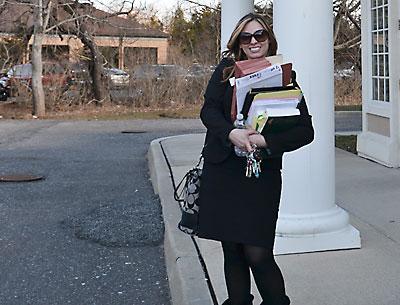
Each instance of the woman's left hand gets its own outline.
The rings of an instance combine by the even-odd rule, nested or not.
[[[257,134],[253,134],[249,136],[249,139],[251,144],[255,144],[257,147],[261,147],[263,148],[267,147],[267,144],[265,140],[264,136],[258,133]]]

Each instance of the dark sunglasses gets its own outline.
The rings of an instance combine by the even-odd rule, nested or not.
[[[249,44],[251,41],[253,36],[257,42],[263,42],[267,40],[268,38],[268,34],[266,30],[265,29],[261,29],[256,31],[252,34],[247,32],[241,32],[239,35],[239,42],[242,44]]]

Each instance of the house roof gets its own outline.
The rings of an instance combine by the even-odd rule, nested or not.
[[[89,31],[95,36],[139,37],[158,38],[168,38],[169,35],[159,30],[148,28],[131,18],[126,18],[110,14],[96,8],[90,4],[80,4],[78,11],[79,16],[89,16],[85,19],[85,23]],[[25,31],[27,27],[33,26],[33,13],[32,6],[24,0],[20,0],[17,2],[7,2],[4,6],[0,7],[0,32],[7,33],[17,33]],[[54,8],[54,13],[58,20],[63,20],[68,19],[67,14],[60,8]],[[49,23],[50,26],[57,23],[51,17]],[[65,23],[69,28],[74,25],[73,21]],[[52,31],[53,35],[58,32]]]

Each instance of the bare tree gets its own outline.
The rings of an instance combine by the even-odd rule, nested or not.
[[[33,37],[32,50],[32,94],[33,110],[33,114],[39,117],[45,116],[45,97],[42,80],[42,71],[43,67],[42,58],[42,45],[44,33],[44,30],[47,26],[49,19],[52,6],[52,2],[51,0],[47,3],[47,7],[48,8],[44,9],[43,4],[43,0],[32,0],[37,3],[33,3],[34,13]],[[43,13],[45,10],[45,16]]]
[[[48,31],[56,29],[62,34],[70,34],[74,35],[80,39],[86,49],[89,50],[90,57],[89,68],[90,75],[92,79],[92,85],[94,100],[98,105],[109,99],[109,92],[107,86],[104,86],[103,75],[103,57],[98,48],[95,42],[93,34],[89,29],[89,24],[99,22],[106,23],[110,18],[123,15],[132,15],[135,0],[128,1],[124,1],[117,10],[112,13],[108,13],[101,17],[93,15],[94,7],[91,5],[81,3],[76,0],[59,0],[58,7],[60,7],[64,14],[54,14],[54,26],[48,29],[50,30]]]
[[[83,5],[76,1],[71,2],[67,1],[60,1],[60,6],[65,14],[61,15],[54,15],[56,23],[53,28],[58,30],[63,34],[72,34],[79,38],[87,50],[89,50],[90,56],[89,70],[92,81],[92,86],[95,103],[100,104],[109,98],[109,94],[105,86],[102,85],[103,65],[103,58],[97,46],[94,41],[94,37],[90,32],[86,24],[89,20],[95,18],[87,11],[85,11]]]
[[[361,4],[361,0],[333,0],[334,16],[334,46],[335,56],[338,63],[345,62],[352,62],[355,67],[361,72],[361,56],[360,52],[361,40],[361,11],[360,13]]]
[[[99,104],[109,98],[109,92],[106,86],[103,85],[103,57],[95,43],[94,37],[88,25],[98,22],[107,23],[108,19],[116,16],[131,14],[134,8],[133,4],[135,0],[125,1],[121,4],[120,9],[112,13],[104,13],[100,18],[91,12],[95,10],[92,4],[78,2],[78,0],[33,0],[29,3],[13,2],[12,1],[0,0],[0,13],[5,5],[23,5],[31,7],[28,13],[33,15],[33,25],[26,28],[22,40],[27,47],[32,37],[32,94],[33,114],[39,117],[45,115],[45,96],[42,81],[42,52],[43,38],[45,34],[58,34],[62,40],[64,34],[69,34],[78,37],[89,52],[90,56],[90,63],[89,68],[92,82],[94,100]]]

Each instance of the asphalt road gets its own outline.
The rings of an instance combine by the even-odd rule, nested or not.
[[[154,195],[149,179],[146,155],[151,140],[161,137],[192,132],[203,132],[204,128],[198,120],[73,121],[24,121],[0,120],[0,175],[15,174],[27,174],[42,175],[46,178],[42,181],[18,183],[0,182],[0,305],[55,305],[59,304],[94,305],[143,305],[171,305],[163,251],[163,224],[159,199]],[[347,114],[336,114],[336,131],[358,131],[361,127],[360,113]]]
[[[46,179],[36,182],[14,183],[0,182],[0,305],[47,305],[66,304],[87,305],[91,304],[170,305],[170,299],[163,250],[163,223],[158,198],[154,195],[148,173],[146,154],[150,141],[159,137],[203,130],[198,120],[186,120],[140,121],[113,121],[103,122],[91,121],[67,122],[45,121],[0,121],[0,175],[13,174],[28,174],[43,175]]]
[[[362,115],[361,111],[338,111],[336,112],[335,113],[335,131],[341,133],[349,133],[360,132],[362,129]]]

